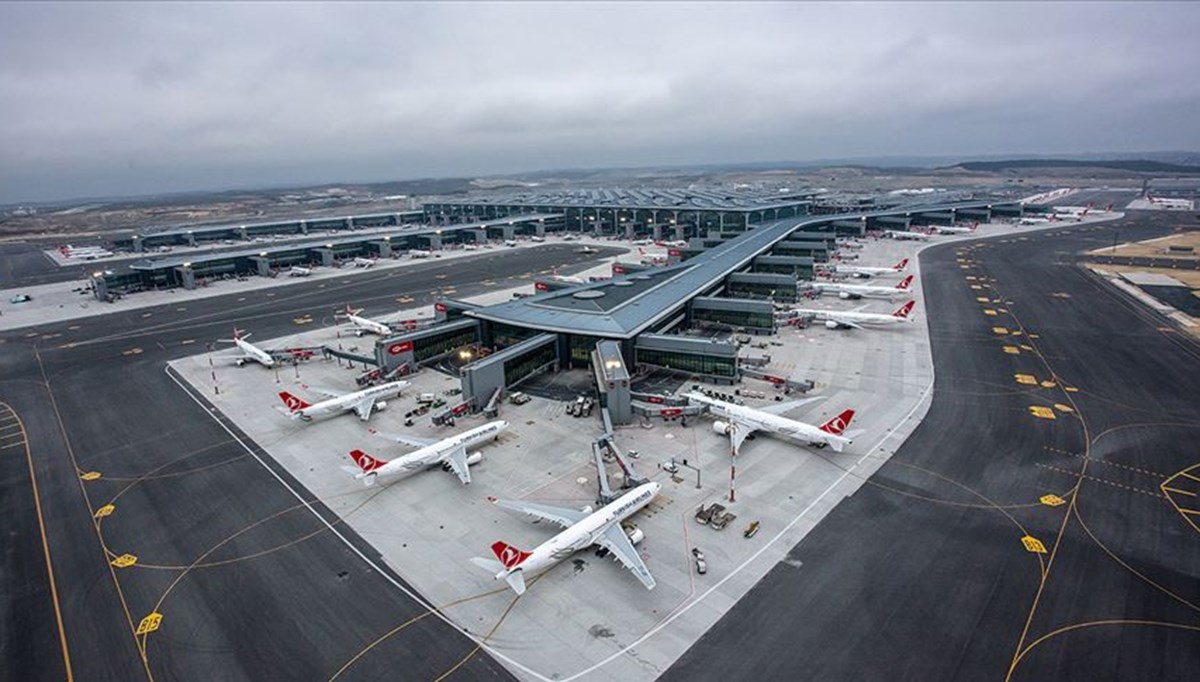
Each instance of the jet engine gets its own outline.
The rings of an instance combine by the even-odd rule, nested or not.
[[[713,422],[712,427],[713,431],[722,435],[731,435],[734,430],[734,426],[732,424],[718,420]]]
[[[374,409],[380,411],[386,409],[387,405],[387,401],[377,401],[374,405]]]
[[[482,461],[483,457],[482,453],[478,451],[467,454],[466,462],[469,466],[477,464]]]
[[[632,545],[638,545],[645,537],[644,533],[640,528],[632,527],[623,528]]]
[[[840,299],[846,300],[850,300],[856,298],[853,294],[845,291],[841,291],[838,295]]]
[[[826,320],[824,324],[826,328],[833,330],[839,329],[841,326],[839,323],[833,320]]]

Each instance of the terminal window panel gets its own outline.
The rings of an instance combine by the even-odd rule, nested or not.
[[[546,344],[520,357],[506,361],[504,367],[504,378],[506,387],[511,386],[524,379],[536,371],[557,360],[557,354],[555,344]]]
[[[571,335],[569,338],[569,347],[570,365],[573,367],[591,367],[591,354],[600,339],[595,337]]]
[[[736,358],[730,357],[720,357],[651,349],[637,349],[637,359],[639,363],[649,364],[680,371],[701,375],[725,377],[736,377]]]
[[[741,282],[730,282],[728,286],[729,291],[738,293],[747,294],[752,296],[765,298],[769,297],[786,300],[796,300],[796,291],[794,286],[782,289],[770,284],[751,283]]]
[[[736,327],[750,327],[764,329],[774,329],[774,314],[743,311],[701,309],[693,309],[693,318],[697,320],[721,323]]]
[[[428,359],[476,342],[477,338],[475,330],[463,330],[414,341],[414,360],[418,363]]]
[[[515,345],[540,333],[539,331],[526,328],[518,327],[497,323],[493,323],[491,327],[493,343],[497,350],[509,347]]]

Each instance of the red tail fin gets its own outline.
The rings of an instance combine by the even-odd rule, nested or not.
[[[291,412],[311,407],[311,404],[298,397],[291,394],[289,392],[283,391],[278,394],[280,398]]]
[[[909,261],[909,258],[903,258],[900,262],[893,266],[893,270],[897,272],[903,271],[906,267]]]
[[[915,305],[915,301],[910,300],[892,314],[893,316],[902,319],[906,319],[913,309]]]
[[[914,279],[914,275],[908,275],[902,280],[897,284],[896,289],[901,290],[908,290],[910,285]]]
[[[855,413],[853,409],[848,409],[820,426],[820,430],[824,431],[833,435],[841,435],[849,425]]]
[[[369,473],[378,469],[386,464],[386,461],[375,459],[361,450],[357,450],[350,451],[350,455],[354,461],[365,473]]]
[[[502,541],[497,541],[491,545],[492,550],[497,557],[507,570],[517,567],[532,554],[516,548]]]

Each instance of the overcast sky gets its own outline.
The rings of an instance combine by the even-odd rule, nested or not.
[[[807,159],[832,157],[1200,149],[1200,3],[927,4],[750,3],[394,4],[8,3],[0,3],[0,202],[197,189],[508,173],[539,169]]]

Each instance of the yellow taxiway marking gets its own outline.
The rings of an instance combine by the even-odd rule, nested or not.
[[[1061,403],[1057,403],[1053,406],[1062,413],[1072,413],[1075,411],[1069,406]]]
[[[445,274],[439,274],[435,276],[435,279],[440,279],[438,280],[444,279],[448,276]]]
[[[115,567],[120,568],[124,568],[135,565],[137,562],[137,557],[134,555],[126,553],[114,558],[110,563]]]
[[[1020,330],[1016,330],[1012,332],[1013,337],[1014,336],[1020,336],[1024,333]]]
[[[1053,297],[1063,299],[1067,299],[1071,298],[1070,294],[1063,292],[1056,292],[1050,295]]]
[[[144,313],[140,316],[143,318],[147,318],[152,316],[153,314],[154,313],[146,312],[148,313]]]
[[[1033,553],[1045,554],[1047,550],[1042,542],[1030,535],[1027,535],[1020,538],[1026,550]]]
[[[239,302],[244,302],[246,299],[246,297],[240,297],[236,300]]]
[[[313,322],[313,318],[309,315],[293,318],[293,322],[297,325],[301,325],[308,324]]]
[[[1027,351],[1033,351],[1033,349],[1030,345],[1022,344],[1021,343],[1020,348]]]
[[[1055,507],[1066,503],[1066,501],[1060,497],[1054,494],[1048,494],[1039,498],[1039,501],[1046,506]]]
[[[977,284],[972,284],[974,285],[970,285],[970,288],[974,290],[982,290],[982,286]]]
[[[1049,380],[1045,380],[1039,384],[1044,388],[1052,388],[1056,386],[1056,382]]]
[[[966,276],[965,279],[969,281],[975,281],[977,278],[974,276]]]
[[[1018,347],[1007,345],[1003,347],[1004,352],[1008,354],[1020,354]]]
[[[1050,408],[1042,406],[1030,406],[1029,410],[1032,415],[1039,418],[1051,420],[1055,420],[1056,416],[1053,410]]]
[[[153,612],[144,618],[139,623],[135,635],[144,635],[157,630],[160,626],[163,615],[157,612]]]
[[[984,309],[983,311],[985,315],[990,316],[996,316],[997,314],[996,310],[990,309]]]
[[[73,331],[78,330],[82,327],[79,325],[72,325],[68,327],[68,330]]]
[[[182,345],[187,345],[195,343],[196,339],[187,339],[180,341],[181,346]]]
[[[138,355],[144,352],[142,348],[138,347],[135,347],[122,352],[122,354],[126,356]]]
[[[1038,339],[1039,335],[1034,333],[1030,333],[1027,338],[1034,339]]]
[[[1194,497],[1198,495],[1194,492],[1188,491],[1174,488],[1163,485],[1161,487],[1163,491]]]
[[[1066,386],[1065,385],[1064,390],[1068,392],[1077,392],[1080,390],[1076,387],[1070,386]]]
[[[1037,380],[1034,376],[1026,374],[1015,374],[1014,377],[1017,383],[1029,385],[1033,385],[1037,384]]]
[[[112,504],[106,504],[96,510],[94,514],[94,518],[98,519],[106,517],[112,514],[115,510],[115,506]]]
[[[1009,330],[1005,327],[998,326],[991,328],[993,332],[998,335],[1005,335],[1009,334]]]
[[[81,479],[85,481],[93,481],[101,478],[102,474],[96,471],[89,471],[80,475]]]
[[[986,303],[990,300],[986,297],[977,297],[976,300],[977,302]]]

